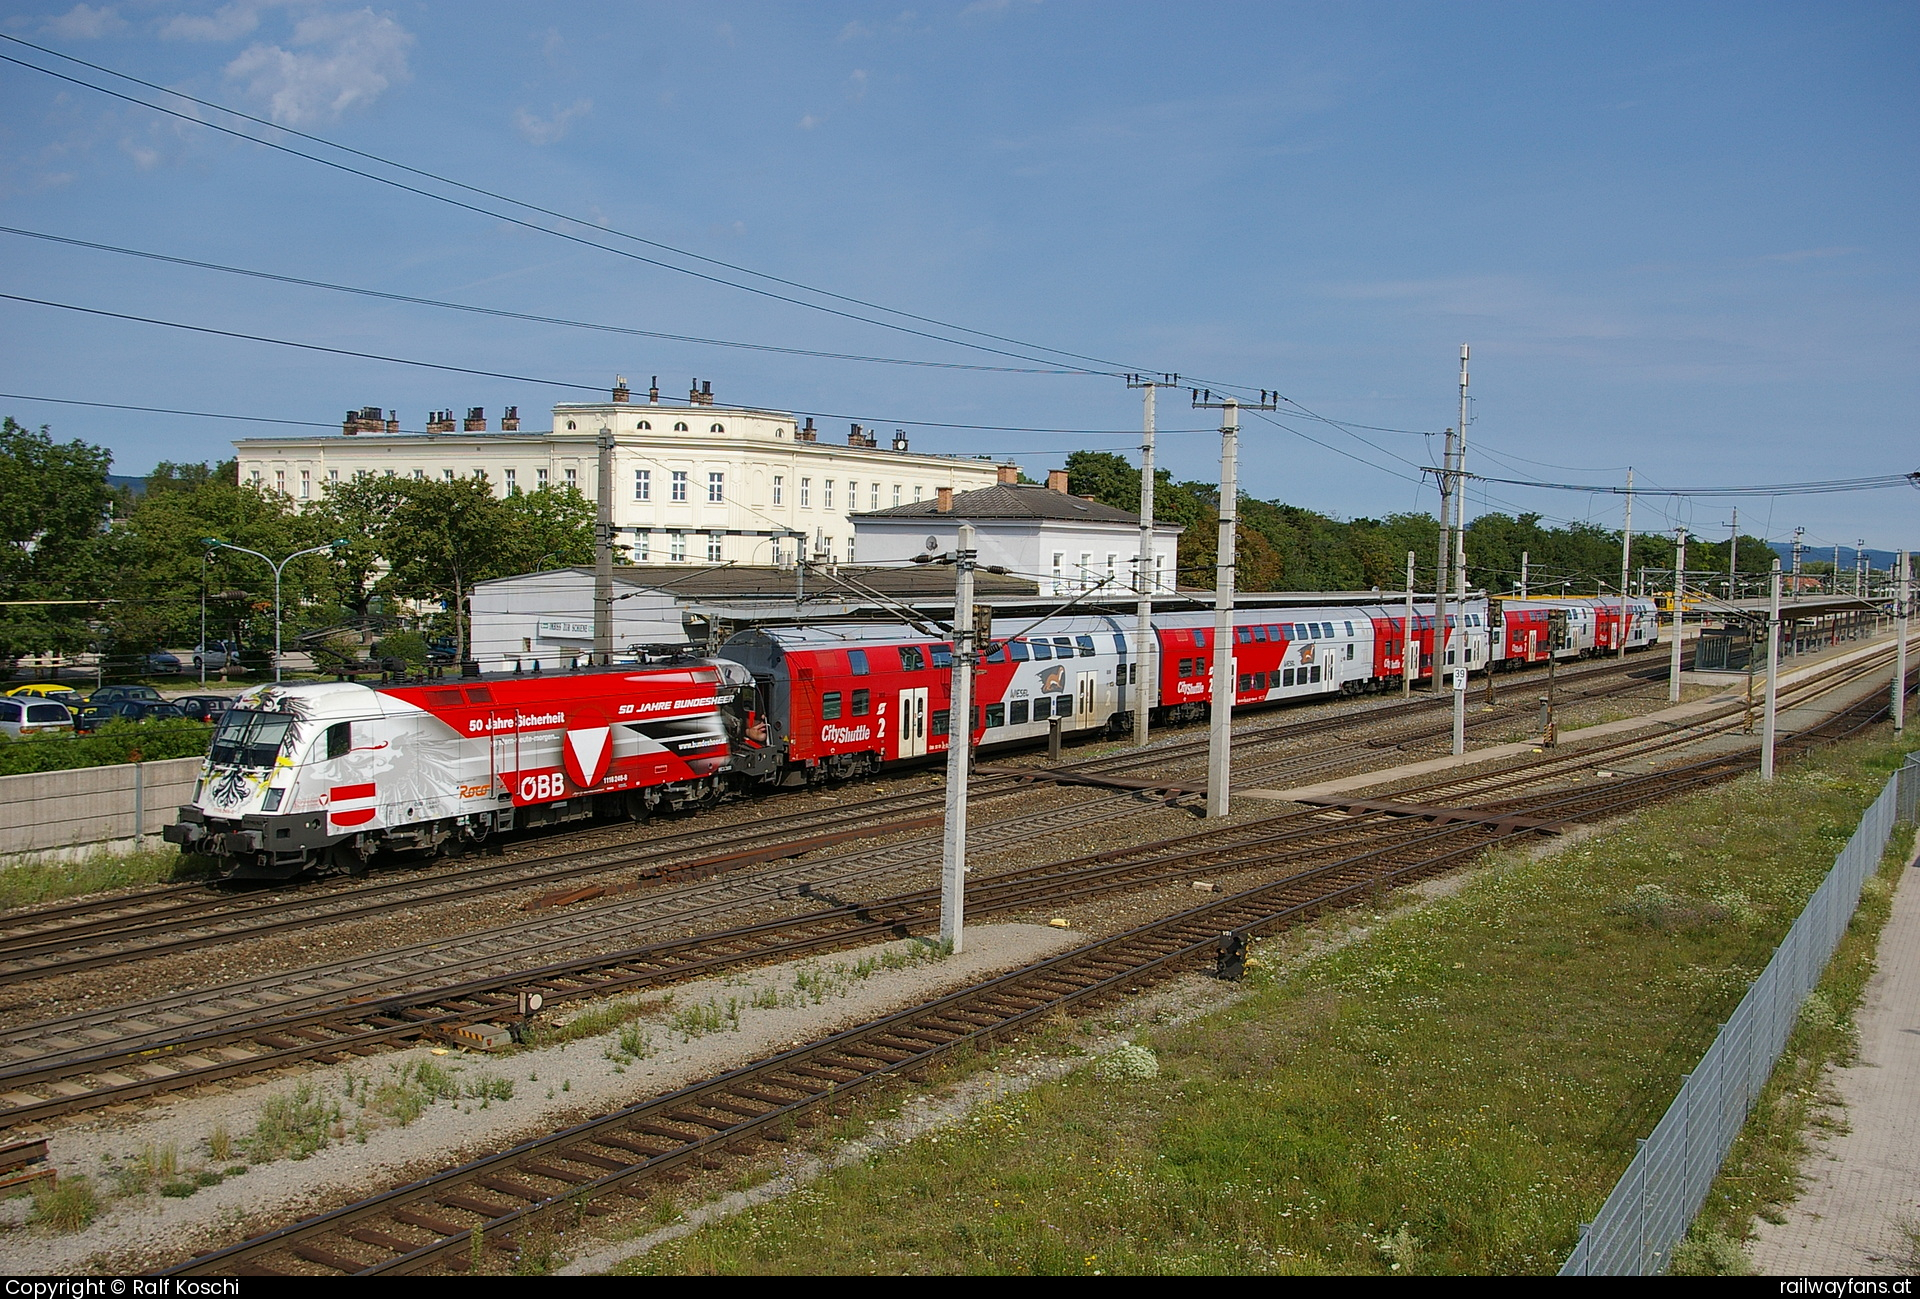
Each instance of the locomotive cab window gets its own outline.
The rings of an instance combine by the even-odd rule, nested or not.
[[[341,722],[329,726],[326,731],[326,758],[331,760],[346,756],[350,752],[352,747],[350,722]]]
[[[868,715],[870,706],[870,691],[865,688],[859,688],[851,691],[851,715],[856,717]]]
[[[823,692],[822,699],[822,719],[827,720],[838,719],[841,715],[842,696],[839,691]]]

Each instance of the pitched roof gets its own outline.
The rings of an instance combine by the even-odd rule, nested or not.
[[[798,583],[791,569],[733,564],[714,567],[690,565],[615,565],[612,578],[617,586],[661,591],[679,598],[696,601],[742,599],[792,600]],[[877,591],[897,599],[951,599],[954,591],[953,569],[936,565],[914,565],[903,567],[840,567],[834,571],[811,565],[803,581],[808,598],[829,600],[838,594],[856,602],[868,599],[867,591]],[[1029,580],[980,572],[975,577],[977,594],[1017,596],[1037,594],[1037,584]],[[543,575],[535,573],[493,580],[489,583],[516,582]],[[556,571],[592,576],[592,567],[579,566]]]
[[[1139,515],[1101,503],[1030,484],[996,484],[954,494],[951,511],[939,511],[937,500],[926,500],[850,515],[855,519],[930,518],[1066,520],[1077,522],[1110,522],[1138,526]]]

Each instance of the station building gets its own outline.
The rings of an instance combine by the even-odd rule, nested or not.
[[[424,432],[403,433],[397,418],[374,407],[349,412],[339,435],[243,439],[234,442],[241,482],[284,494],[299,508],[322,498],[328,486],[364,474],[453,480],[483,472],[497,494],[573,486],[591,502],[597,498],[598,433],[604,428],[614,434],[614,527],[633,564],[790,565],[797,551],[829,563],[856,563],[855,514],[934,500],[938,492],[961,493],[993,484],[1003,475],[991,460],[913,452],[903,432],[883,444],[875,433],[854,424],[841,443],[827,442],[809,419],[799,422],[791,412],[719,405],[709,384],[694,383],[684,402],[662,401],[656,384],[636,402],[623,380],[617,380],[607,402],[555,405],[550,427],[522,429],[514,407],[493,431],[483,409],[471,408],[460,422],[451,410],[433,412]]]

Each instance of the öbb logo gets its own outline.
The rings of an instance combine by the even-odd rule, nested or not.
[[[518,792],[523,803],[563,797],[567,792],[564,776],[558,771],[525,776],[519,781]]]

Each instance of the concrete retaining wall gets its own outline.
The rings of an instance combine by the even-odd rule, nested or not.
[[[0,859],[27,854],[69,854],[74,850],[129,843],[139,834],[147,836],[146,847],[164,847],[158,837],[163,827],[173,821],[178,806],[190,800],[202,759],[187,758],[0,777]],[[143,809],[138,828],[135,824],[136,794]]]

